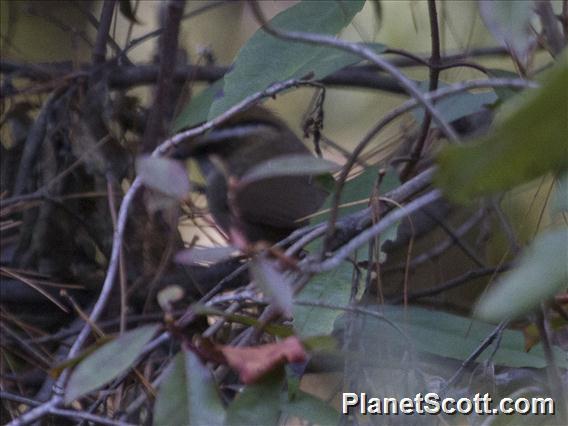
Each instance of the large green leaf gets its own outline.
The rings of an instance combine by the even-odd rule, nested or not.
[[[341,202],[339,212],[340,217],[356,212],[368,206],[369,200],[372,194],[374,186],[377,180],[379,171],[377,167],[368,167],[359,175],[345,183],[341,196]],[[387,192],[399,186],[400,182],[395,169],[389,169],[382,181],[380,187],[380,195],[383,195]],[[329,218],[329,212],[316,215],[310,223],[315,224],[327,221]],[[328,210],[331,206],[333,196],[330,195],[321,210],[323,211]]]
[[[485,24],[496,40],[513,51],[518,59],[524,61],[533,37],[530,26],[530,21],[533,14],[534,2],[531,0],[518,0],[496,1],[482,0],[478,2],[480,13]]]
[[[291,397],[286,393],[281,394],[282,404],[282,410],[284,414],[301,418],[307,420],[311,423],[318,425],[338,425],[340,418],[340,413],[335,410],[322,400],[303,391],[298,391]]]
[[[568,56],[564,55],[556,66],[546,74],[542,88],[516,96],[505,103],[500,119],[491,133],[480,141],[466,146],[447,146],[439,156],[440,169],[435,181],[444,188],[448,196],[454,200],[464,202],[481,195],[508,189],[551,171],[557,171],[568,167],[568,103],[565,98],[568,91]]]
[[[518,266],[508,273],[487,292],[482,296],[475,310],[476,316],[488,321],[496,322],[506,318],[513,318],[528,313],[539,306],[542,301],[546,301],[562,290],[568,289],[568,230],[564,228],[550,231],[537,237],[523,255]]]
[[[339,413],[323,401],[303,391],[297,390],[292,395],[283,389],[286,381],[282,370],[278,370],[256,384],[246,386],[229,407],[227,411],[226,425],[270,425],[277,424],[281,414],[299,417],[315,424],[324,425],[338,424]]]
[[[276,425],[281,413],[280,395],[284,384],[285,379],[282,368],[273,372],[258,383],[246,386],[230,405],[227,410],[226,425]]]
[[[265,324],[261,321],[255,318],[238,314],[232,314],[225,311],[208,306],[202,305],[198,303],[194,303],[191,308],[196,315],[211,315],[223,317],[229,321],[255,327],[275,336],[282,338],[288,337],[293,335],[293,330],[291,326],[282,324],[274,323]]]
[[[339,212],[339,217],[343,217],[361,210],[367,207],[378,177],[378,168],[372,166],[365,169],[362,173],[345,183],[341,196]],[[379,197],[401,185],[396,170],[390,168],[383,178],[379,190]],[[312,218],[311,223],[315,224],[328,221],[330,215],[329,210],[332,204],[333,195],[330,195],[321,209],[323,213],[319,214]],[[381,234],[380,239],[382,243],[396,238],[398,223],[390,227]],[[309,245],[309,251],[316,252],[321,249],[321,240],[317,240],[316,242]],[[358,251],[357,259],[362,260],[366,259],[368,254],[366,248]],[[384,255],[381,251],[381,262],[383,259]]]
[[[473,93],[469,92],[464,92],[444,98],[436,102],[436,108],[447,122],[451,122],[475,113],[481,110],[484,106],[493,104],[498,98],[497,94],[493,91],[485,91]],[[424,116],[424,110],[419,108],[414,108],[413,114],[418,123],[422,123]],[[429,82],[422,82],[418,85],[423,91],[427,91]],[[447,83],[439,82],[439,88],[449,87]],[[437,123],[432,123],[432,127],[437,127]]]
[[[171,362],[158,394],[155,408],[154,425],[160,426],[173,425],[193,425],[197,426],[206,425],[223,425],[225,418],[225,412],[214,380],[210,372],[193,352],[181,350]]]
[[[564,212],[564,213],[568,212],[568,170],[556,180],[556,189],[553,202],[552,211],[553,214]]]
[[[259,29],[239,51],[232,70],[224,78],[223,96],[215,100],[209,113],[209,119],[214,118],[249,95],[263,90],[274,82],[292,78],[301,78],[313,72],[315,78],[322,78],[337,70],[360,61],[360,57],[335,49],[278,39]],[[302,31],[325,34],[336,34],[347,26],[364,5],[364,0],[353,0],[349,1],[303,1],[282,12],[271,20],[271,25],[281,30]],[[375,46],[375,50],[379,52],[384,50],[384,46]]]
[[[269,298],[272,304],[282,313],[288,317],[292,311],[292,297],[291,276],[279,270],[276,262],[263,255],[258,255],[251,260],[249,264],[249,270],[256,286],[264,292]]]
[[[104,345],[83,360],[71,374],[65,390],[65,402],[69,403],[82,396],[96,389],[120,375],[130,368],[139,356],[144,346],[147,344],[158,329],[158,325],[147,325],[125,333],[120,336],[116,339]]]
[[[297,296],[298,300],[310,302],[318,302],[339,305],[345,305],[349,303],[349,298],[351,290],[352,276],[352,272],[353,266],[346,262],[339,267],[332,271],[315,276]],[[322,335],[328,335],[332,332],[334,322],[341,312],[331,309],[321,307],[305,306],[294,303],[293,312],[294,323],[294,328],[300,336],[304,337]]]
[[[493,89],[501,102],[506,101],[513,97],[521,91],[520,89],[511,88],[507,87],[496,87]],[[510,71],[499,69],[492,68],[488,68],[487,71],[489,77],[494,78],[520,79],[518,74]]]
[[[186,104],[182,110],[175,119],[172,126],[172,133],[178,132],[186,128],[190,128],[207,120],[208,114],[215,97],[222,93],[223,85],[223,80],[221,79],[205,89],[195,96],[191,98],[190,102]]]
[[[386,319],[398,326],[398,330],[394,329],[392,325],[383,320],[367,316],[362,338],[369,339],[369,351],[373,345],[387,346],[392,349],[400,346],[401,350],[411,343],[417,351],[455,359],[462,361],[468,358],[476,349],[486,337],[494,331],[495,325],[473,319],[442,312],[410,306],[406,308],[399,306],[381,306],[377,312],[383,314]],[[528,353],[524,350],[525,340],[521,331],[511,330],[504,330],[499,341],[498,348],[492,359],[496,365],[512,367],[523,367],[544,368],[547,364],[541,345],[535,347]],[[564,367],[568,367],[568,360],[563,352],[559,348],[556,352],[558,365]],[[478,362],[486,361],[493,353],[493,345],[477,358]],[[408,336],[408,341],[402,336],[399,330],[401,330]]]

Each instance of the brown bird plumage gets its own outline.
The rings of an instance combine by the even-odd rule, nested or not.
[[[264,108],[255,107],[238,115],[211,132],[183,144],[174,155],[179,158],[196,157],[207,180],[206,194],[210,210],[217,224],[229,235],[237,231],[250,242],[261,241],[276,242],[307,222],[299,220],[317,211],[329,193],[320,187],[312,176],[281,176],[264,179],[242,187],[233,188],[227,181],[237,182],[253,168],[262,163],[281,156],[295,154],[310,155],[310,152],[285,123]]]

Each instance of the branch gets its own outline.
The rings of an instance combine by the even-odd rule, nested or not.
[[[440,70],[439,65],[441,60],[440,55],[440,43],[438,21],[438,17],[435,0],[428,0],[428,6],[430,23],[431,39],[431,47],[432,55],[429,63],[430,71],[429,92],[435,91],[438,87]],[[405,165],[401,173],[401,180],[406,180],[413,170],[421,157],[425,142],[429,133],[432,116],[429,112],[426,112],[423,121],[420,135],[411,152],[409,160]]]
[[[116,0],[104,0],[100,17],[95,44],[92,54],[92,61],[95,66],[103,64],[106,58],[106,45],[114,11]]]
[[[129,209],[138,191],[142,186],[141,178],[136,178],[124,197],[119,210],[117,226],[113,238],[113,244],[109,264],[101,292],[88,320],[84,326],[68,354],[67,359],[76,357],[89,336],[92,324],[96,323],[110,298],[119,263],[119,256],[123,240]],[[174,147],[185,140],[202,134],[214,127],[218,126],[236,114],[248,108],[263,98],[270,97],[290,88],[313,84],[312,82],[292,79],[273,84],[263,91],[249,96],[216,118],[192,129],[179,133],[164,141],[153,151],[152,156],[158,157],[165,155]],[[319,264],[311,265],[304,261],[302,266],[308,272],[323,272],[334,268],[354,250],[398,220],[441,197],[440,191],[432,191],[410,202],[404,209],[399,209],[385,217],[373,227],[361,233],[337,251],[335,256]],[[538,87],[536,83],[515,79],[490,79],[471,81],[450,86],[425,95],[429,99],[438,99],[473,88],[492,87],[515,87],[519,88]],[[70,373],[68,369],[62,372],[54,387],[54,394],[51,399],[10,422],[10,426],[29,424],[47,415],[64,401],[62,392]],[[406,198],[428,186],[436,169],[432,167],[389,193],[395,199]],[[348,218],[354,226],[352,230],[358,231],[370,218],[370,209],[366,209]],[[415,107],[419,102],[415,99],[410,99],[388,115],[387,122]],[[368,142],[366,137],[362,142]],[[379,130],[383,127],[376,126]]]
[[[336,189],[333,196],[332,203],[326,236],[326,243],[324,243],[324,253],[328,249],[335,230],[335,224],[337,220],[338,210],[340,202],[341,192],[349,174],[356,162],[358,157],[379,132],[400,115],[409,111],[418,105],[418,100],[411,99],[384,116],[382,120],[365,136],[352,152],[351,156],[343,167],[340,175],[336,183]],[[484,80],[473,80],[452,85],[424,95],[428,100],[436,100],[444,98],[448,96],[475,88],[488,87],[499,87],[502,85],[509,87],[520,86],[524,88],[530,87],[535,88],[539,86],[535,83],[517,79],[488,79]]]
[[[310,44],[329,46],[331,47],[350,52],[370,61],[396,79],[409,95],[416,99],[432,116],[448,139],[453,142],[459,142],[460,138],[440,113],[416,86],[416,85],[394,66],[364,45],[345,41],[329,36],[317,34],[293,31],[284,31],[274,28],[265,18],[259,6],[257,1],[250,1],[255,16],[266,32],[278,38]]]
[[[327,86],[344,87],[353,87],[380,90],[397,94],[405,94],[404,90],[395,79],[379,72],[374,67],[364,66],[352,66],[339,70],[319,81]],[[0,62],[0,74],[13,74],[19,77],[39,82],[46,82],[63,77],[73,72],[73,65],[69,62],[64,62],[45,64],[32,64],[18,63],[3,58]],[[108,78],[109,88],[116,90],[123,90],[145,85],[155,84],[158,79],[159,66],[155,64],[141,64],[129,66],[115,66],[111,68]],[[213,65],[187,65],[175,67],[172,78],[175,83],[182,83],[188,80],[212,83],[222,78],[228,72],[229,67]],[[15,96],[23,91],[3,91],[2,97]],[[89,65],[85,64],[80,69],[88,69]],[[46,86],[46,90],[52,89]]]
[[[423,208],[429,204],[441,198],[443,194],[438,190],[433,190],[413,200],[403,207],[392,212],[384,216],[379,222],[362,232],[352,239],[346,244],[337,250],[333,256],[321,262],[312,264],[304,263],[302,270],[310,273],[320,273],[329,271],[339,266],[350,254],[373,238],[374,238],[389,227],[405,217]]]
[[[119,213],[117,227],[113,239],[113,245],[109,265],[101,293],[86,323],[74,343],[66,357],[67,360],[74,358],[79,354],[90,333],[91,327],[98,320],[104,309],[111,295],[115,276],[117,271],[119,255],[121,249],[127,218],[129,208],[138,190],[142,185],[141,181],[138,177],[134,181],[131,187],[124,197]],[[66,369],[61,374],[54,386],[54,394],[50,400],[27,412],[18,418],[9,423],[10,426],[25,425],[33,422],[49,414],[64,401],[63,394],[63,390],[69,376],[70,370]]]
[[[437,258],[454,245],[455,239],[451,237],[446,239],[437,245],[422,253],[413,258],[408,265],[411,270],[430,260],[433,260]],[[462,238],[467,233],[484,218],[485,214],[484,210],[480,208],[480,210],[460,226],[455,232],[457,237]],[[404,263],[383,268],[383,272],[387,273],[392,271],[403,270],[408,266]]]
[[[127,53],[135,47],[150,39],[161,35],[164,30],[164,27],[161,27],[146,34],[130,41],[121,54],[120,57],[125,57]],[[182,16],[182,20],[190,19],[210,10],[214,9],[222,5],[229,4],[229,1],[225,0],[221,0],[219,1],[213,2],[206,4],[187,13]]]
[[[111,295],[118,268],[121,249],[129,210],[137,193],[143,186],[142,181],[138,176],[133,182],[123,199],[119,210],[117,226],[113,238],[112,251],[109,260],[109,264],[100,295],[87,321],[67,355],[67,359],[72,359],[79,354],[91,331],[91,327],[100,317]],[[162,143],[152,152],[152,156],[157,157],[165,155],[170,149],[186,139],[199,135],[229,119],[236,114],[248,108],[261,99],[267,97],[271,97],[289,88],[304,85],[311,85],[311,82],[299,81],[294,79],[272,85],[263,92],[256,93],[248,97],[216,118],[197,127],[173,136]],[[48,414],[63,402],[63,389],[69,377],[70,370],[66,369],[61,374],[54,387],[54,395],[50,400],[14,419],[9,425],[13,426],[29,424]]]
[[[456,372],[446,383],[444,387],[444,391],[446,389],[456,382],[462,375],[466,368],[468,368],[493,342],[502,332],[507,325],[509,321],[505,320],[495,327],[495,328],[481,343],[476,349],[467,359],[463,361],[461,366]]]
[[[504,47],[497,46],[495,47],[489,47],[473,49],[465,53],[461,52],[446,55],[444,58],[444,63],[448,62],[452,63],[453,62],[475,57],[507,56],[511,53]],[[408,57],[402,57],[391,60],[391,63],[396,66],[401,67],[410,67],[418,65],[415,59]],[[420,60],[427,62],[429,55],[425,54],[420,54],[418,55],[413,55]]]
[[[537,11],[540,17],[542,28],[552,55],[553,57],[557,57],[561,52],[565,46],[566,42],[563,36],[557,19],[551,4],[549,0],[541,0],[536,3]]]
[[[505,272],[511,268],[511,264],[505,264],[498,267],[488,267],[469,271],[440,285],[427,289],[409,293],[407,297],[407,301],[411,301],[426,297],[434,296],[449,290],[454,289],[474,279],[489,275],[493,275],[497,273]],[[400,297],[389,302],[396,304],[402,303],[404,301],[403,297]]]
[[[543,350],[547,363],[547,373],[550,386],[552,388],[554,395],[559,401],[558,413],[560,422],[566,423],[568,413],[567,412],[568,405],[566,402],[564,386],[558,366],[556,362],[550,339],[549,331],[547,328],[544,305],[543,304],[537,312],[536,322],[543,348]]]
[[[184,0],[170,0],[167,4],[166,8],[167,12],[164,22],[164,32],[160,39],[159,47],[160,51],[160,62],[154,102],[150,112],[146,128],[142,142],[142,152],[149,152],[154,148],[161,137],[163,137],[165,129],[165,121],[167,117],[169,109],[168,103],[172,102],[173,74],[175,67],[177,54],[179,30],[184,7]]]
[[[52,93],[45,102],[27,136],[24,147],[14,186],[13,195],[17,197],[21,195],[25,192],[28,179],[32,171],[32,165],[35,164],[37,153],[44,139],[49,117],[56,102],[66,89],[65,87],[57,90]]]

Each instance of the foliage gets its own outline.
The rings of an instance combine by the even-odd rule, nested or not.
[[[506,190],[546,173],[560,171],[568,167],[566,136],[566,100],[563,94],[568,88],[568,56],[564,56],[555,67],[543,76],[543,87],[539,90],[522,97],[514,97],[501,106],[501,111],[494,129],[486,138],[466,147],[448,147],[441,154],[439,160],[441,169],[438,181],[454,199],[464,202],[477,196],[501,190]]]
[[[150,325],[138,328],[122,335],[113,341],[106,344],[95,351],[82,361],[79,364],[74,370],[67,384],[65,391],[66,402],[70,403],[76,399],[98,388],[124,372],[131,367],[139,356],[143,348],[150,340],[157,330],[157,325]]]
[[[466,11],[462,3],[425,2],[410,5],[414,26],[393,14],[393,1],[300,1],[282,10],[235,50],[234,58],[215,63],[215,50],[201,49],[202,57],[184,63],[185,31],[211,9],[227,11],[232,26],[239,8],[250,7],[257,20],[268,3],[195,2],[171,1],[161,10],[159,31],[148,33],[144,2],[101,2],[93,35],[32,3],[27,11],[90,43],[88,58],[49,65],[2,55],[1,180],[2,376],[3,421],[24,424],[65,421],[117,424],[196,425],[343,424],[337,400],[341,390],[402,397],[431,392],[457,398],[489,393],[494,399],[538,395],[556,398],[559,422],[563,422],[563,381],[567,377],[568,235],[566,226],[568,172],[567,118],[568,54],[560,52],[568,39],[555,3],[524,1],[471,3],[485,28],[476,28],[499,45],[448,54],[445,37],[465,16],[453,17],[451,10]],[[390,46],[369,41],[363,19],[371,19],[382,43],[390,37],[379,30],[399,18],[399,28],[414,27],[417,44],[425,27],[429,51],[422,55],[402,38]],[[257,106],[269,96],[282,103],[301,86],[313,94],[311,105],[294,104],[295,119],[303,115],[302,127],[289,125]],[[382,108],[364,107],[376,125],[365,129],[349,99],[355,92],[379,94]],[[459,136],[446,135],[425,109],[419,95],[433,88],[452,93],[431,103]],[[159,41],[156,62],[135,61],[132,49],[154,37]],[[486,416],[458,418],[444,414],[443,424],[486,424]],[[392,110],[411,98],[402,88],[409,82],[419,88],[413,103]],[[483,80],[463,90],[472,78],[462,68],[484,72]],[[332,129],[364,130],[351,141]],[[522,421],[548,423],[550,416],[528,416]],[[313,140],[314,156],[295,135]],[[507,201],[521,194],[520,208],[513,210]],[[151,85],[150,96],[133,89],[140,84]],[[125,45],[112,28],[127,29]],[[250,229],[267,231],[261,238],[250,237]],[[498,421],[513,424],[519,418],[498,416]],[[526,247],[518,236],[534,232]],[[429,17],[422,22],[418,12],[423,5]],[[209,85],[192,97],[197,84]],[[488,51],[502,60],[485,60]],[[365,420],[352,412],[352,423]],[[502,236],[508,246],[496,247]],[[132,39],[140,28],[146,35]]]
[[[538,308],[540,303],[549,299],[566,289],[568,282],[568,264],[565,256],[568,252],[568,232],[564,228],[543,233],[536,238],[519,261],[517,268],[506,275],[489,290],[479,301],[476,310],[476,315],[487,320],[496,322],[508,318],[514,318]]]

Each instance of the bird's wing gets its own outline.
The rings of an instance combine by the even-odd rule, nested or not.
[[[234,192],[232,199],[233,207],[242,220],[253,223],[257,223],[280,228],[296,228],[302,225],[301,219],[317,211],[326,199],[328,193],[318,185],[313,177],[303,176],[285,176],[283,177],[273,177],[249,183],[243,186],[239,186]]]

